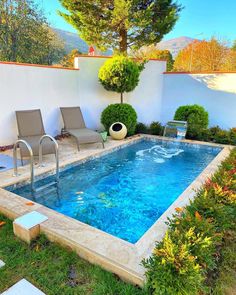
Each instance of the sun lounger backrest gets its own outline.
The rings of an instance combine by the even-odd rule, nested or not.
[[[44,135],[45,133],[44,127],[43,124],[41,112],[38,108],[37,109],[33,110],[16,111],[17,124],[18,126],[19,137],[32,136],[40,135]]]
[[[80,107],[64,107],[59,109],[61,109],[61,111],[64,123],[64,127],[66,130],[75,129],[81,129],[86,127]]]

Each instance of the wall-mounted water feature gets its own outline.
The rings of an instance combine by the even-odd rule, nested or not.
[[[176,138],[179,139],[184,139],[186,135],[187,129],[187,123],[186,121],[182,121],[172,120],[167,123],[164,130],[164,134],[162,134],[166,137]]]

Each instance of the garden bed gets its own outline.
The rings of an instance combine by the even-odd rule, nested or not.
[[[157,244],[152,257],[144,262],[147,272],[148,286],[152,294],[218,294],[235,294],[236,289],[235,282],[236,257],[235,252],[236,236],[236,150],[235,148],[212,178],[207,181],[190,205],[185,208],[176,208],[176,214],[174,218],[169,221],[169,228],[163,240]]]

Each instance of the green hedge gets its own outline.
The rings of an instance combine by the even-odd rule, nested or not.
[[[236,238],[236,149],[234,149],[229,157],[222,165],[212,179],[207,181],[190,205],[185,208],[176,208],[176,213],[173,219],[169,220],[169,228],[163,240],[157,243],[152,256],[143,262],[146,268],[147,286],[151,294],[161,295],[168,294],[175,295],[186,294],[214,294],[215,281],[217,277],[217,273],[221,273],[220,269],[222,264],[221,255],[226,252],[230,240]],[[226,262],[229,270],[235,267],[233,260]],[[215,294],[225,294],[224,292]]]
[[[110,126],[114,123],[116,122],[120,122],[124,124],[127,128],[128,132],[127,135],[129,136],[134,134],[136,129],[137,119],[137,115],[134,109],[131,105],[127,104],[110,104],[102,113],[101,118],[101,122],[104,126],[107,131],[109,131]]]
[[[142,133],[145,134],[159,135],[163,135],[164,127],[161,123],[157,121],[153,121],[150,125],[145,125],[147,124],[141,123],[142,122],[137,123],[136,130],[136,134]]]

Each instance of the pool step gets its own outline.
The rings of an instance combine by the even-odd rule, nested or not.
[[[58,189],[58,183],[57,181],[53,181],[40,187],[36,189],[35,188],[35,193],[41,192],[45,190],[50,187],[55,186],[57,186],[52,189]]]

